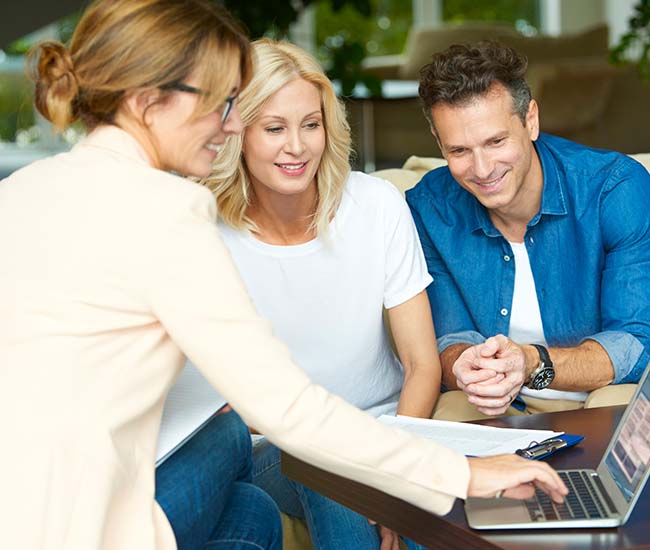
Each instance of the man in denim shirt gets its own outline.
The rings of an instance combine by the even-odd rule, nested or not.
[[[440,349],[444,384],[449,391],[441,397],[434,417],[461,420],[504,414],[521,414],[620,403],[630,398],[630,383],[637,382],[650,358],[650,174],[638,163],[622,154],[592,149],[539,132],[538,108],[524,79],[527,61],[515,51],[491,41],[471,46],[454,46],[438,54],[421,72],[420,92],[426,115],[448,166],[429,172],[406,196],[412,211],[433,281],[428,289]]]

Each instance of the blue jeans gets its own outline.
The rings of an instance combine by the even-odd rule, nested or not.
[[[284,476],[280,469],[280,450],[264,439],[253,450],[253,483],[263,489],[275,500],[281,511],[291,516],[306,520],[314,550],[379,550],[381,541],[377,528],[369,523],[367,518],[336,502],[311,490],[303,485]],[[422,548],[416,544],[405,539],[408,547],[413,550]]]
[[[272,499],[264,492],[250,483],[252,465],[250,435],[248,429],[234,411],[215,416],[196,434],[156,469],[156,499],[166,514],[176,537],[179,550],[219,549],[248,550],[282,550],[282,532],[279,511]]]

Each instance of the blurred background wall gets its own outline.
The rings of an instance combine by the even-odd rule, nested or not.
[[[431,156],[439,154],[421,113],[417,97],[417,72],[433,52],[454,43],[492,37],[509,43],[530,57],[529,81],[540,104],[543,129],[590,145],[633,153],[650,151],[650,74],[639,75],[640,62],[627,67],[611,63],[615,56],[621,61],[648,58],[649,53],[643,49],[650,41],[650,0],[291,0],[272,2],[264,0],[214,0],[223,2],[248,28],[252,37],[267,35],[287,38],[314,52],[335,82],[349,111],[357,153],[354,160],[357,167],[371,169],[401,165],[410,154]],[[57,137],[31,107],[32,86],[24,74],[24,54],[34,42],[49,38],[69,41],[80,12],[88,2],[76,0],[26,0],[4,3],[0,11],[0,177],[33,158],[68,147],[82,136],[83,128],[75,128]],[[623,44],[631,31],[637,35]]]

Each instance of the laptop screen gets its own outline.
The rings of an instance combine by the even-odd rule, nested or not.
[[[631,500],[645,473],[650,466],[650,376],[645,376],[642,381],[642,385],[633,402],[631,408],[620,431],[605,460],[606,467],[627,501]]]

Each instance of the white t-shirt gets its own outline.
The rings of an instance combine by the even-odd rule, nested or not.
[[[391,348],[383,326],[382,307],[391,308],[407,301],[426,288],[431,281],[414,224],[405,201],[393,185],[383,180],[353,171],[346,184],[341,203],[329,227],[329,237],[293,246],[281,246],[264,243],[247,231],[236,231],[221,222],[218,227],[260,315],[270,320],[276,335],[287,343],[295,360],[315,382],[360,408],[374,415],[395,413],[403,380],[402,367]]]
[[[521,344],[539,344],[547,346],[544,334],[540,310],[534,280],[527,250],[524,243],[509,242],[515,258],[515,281],[509,331],[509,337],[514,341]],[[576,401],[585,401],[587,392],[572,392],[549,389],[539,390],[530,389],[524,386],[521,390],[521,394],[544,399],[562,399]]]

